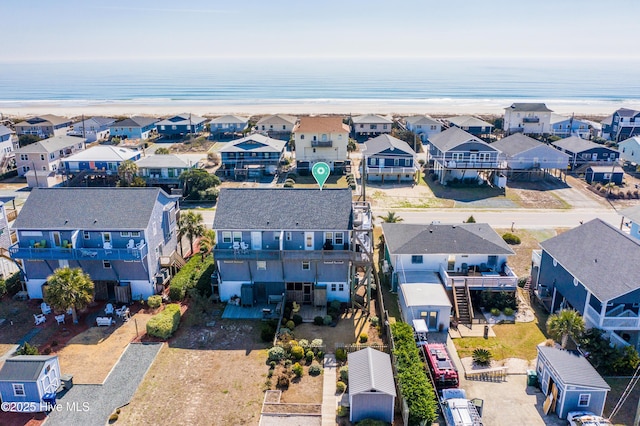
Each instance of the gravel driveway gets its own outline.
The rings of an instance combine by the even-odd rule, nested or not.
[[[81,426],[98,425],[103,426],[115,409],[128,403],[133,396],[142,380],[162,346],[162,344],[149,344],[131,343],[127,348],[118,362],[102,385],[74,385],[66,394],[59,398],[57,406],[48,416],[46,422],[46,426],[67,425],[76,425]]]

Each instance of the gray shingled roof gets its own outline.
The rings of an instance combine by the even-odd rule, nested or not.
[[[62,135],[58,136],[55,136],[27,145],[16,150],[16,154],[27,153],[49,153],[58,151],[76,144],[85,142],[84,138],[73,136]]]
[[[282,152],[287,142],[281,140],[275,139],[259,134],[253,134],[246,137],[225,143],[223,147],[218,150],[222,153],[237,152]],[[256,142],[249,148],[244,148],[238,146],[251,141]]]
[[[527,136],[519,133],[516,133],[492,143],[491,145],[510,157],[515,156],[532,149],[540,147],[544,147],[549,150],[553,155],[557,155],[561,154],[566,156],[567,154],[561,152],[554,148]]]
[[[635,110],[626,108],[621,108],[615,111],[617,112],[619,116],[624,117],[632,117],[636,115],[640,114],[640,111]]]
[[[33,189],[13,225],[14,229],[21,230],[136,230],[145,229],[149,223],[155,203],[159,198],[167,200],[168,196],[160,188],[120,188],[108,187],[106,188],[37,188]]]
[[[378,115],[369,114],[369,115],[354,116],[352,120],[354,124],[377,124],[381,123],[392,124],[393,122],[392,120],[386,117]]]
[[[614,165],[616,163],[612,163],[612,165],[610,166],[592,165],[587,168],[587,170],[592,170],[593,172],[600,173],[624,173],[624,171],[620,166]]]
[[[156,123],[158,120],[154,118],[144,117],[132,117],[117,122],[111,125],[111,127],[145,127],[152,124]]]
[[[248,118],[234,115],[226,115],[224,116],[215,118],[210,121],[212,124],[216,124],[220,123],[225,124],[245,124],[247,123],[249,119]]]
[[[531,112],[553,112],[546,105],[545,103],[514,103],[508,108],[514,111]]]
[[[515,253],[502,239],[488,224],[478,223],[448,224],[433,224],[427,225],[392,223],[383,223],[382,227],[386,244],[392,254],[467,254],[510,255]]]
[[[447,118],[447,121],[459,127],[493,127],[493,124],[487,122],[480,119],[476,117],[470,116],[454,116]]]
[[[185,168],[190,167],[184,160],[177,156],[173,154],[162,155],[156,154],[150,156],[144,157],[136,161],[139,168]]]
[[[621,215],[630,219],[635,223],[636,223],[640,224],[640,204],[635,206],[624,209],[618,212],[621,214]]]
[[[540,243],[541,247],[586,287],[602,302],[610,300],[640,288],[640,269],[637,265],[640,254],[640,243],[600,219],[595,219]]]
[[[396,149],[410,155],[415,155],[415,151],[410,147],[408,143],[387,134],[384,134],[368,140],[364,144],[363,154],[368,156],[379,153],[385,150],[390,149],[394,150]]]
[[[46,362],[57,357],[57,355],[20,355],[7,359],[0,371],[0,381],[23,381],[27,382],[37,380]]]
[[[413,125],[437,125],[441,126],[443,124],[429,116],[424,116],[420,115],[422,116],[413,116],[407,117],[406,116],[405,121]]]
[[[352,395],[373,391],[374,390],[389,395],[396,396],[395,386],[391,364],[390,356],[383,352],[370,348],[367,348],[348,354],[348,360],[349,372],[348,370],[349,394]]]
[[[224,188],[220,190],[213,229],[244,230],[250,229],[303,230],[322,230],[326,229],[347,230],[352,228],[352,193],[350,189],[320,189]]]
[[[268,124],[281,124],[285,123],[288,124],[293,125],[298,121],[297,117],[281,114],[277,114],[275,115],[271,115],[263,117],[257,122],[257,125]]]
[[[495,152],[497,149],[469,133],[457,127],[452,127],[444,131],[429,138],[429,142],[436,147],[442,152],[446,152],[457,147],[458,146],[470,141],[481,144],[486,145],[487,149]]]
[[[583,357],[562,349],[541,345],[537,347],[539,352],[548,360],[562,382],[568,385],[582,386],[610,390],[610,387],[589,362]]]
[[[65,123],[71,123],[72,120],[65,117],[62,117],[50,114],[47,114],[38,116],[31,117],[15,125],[18,126],[38,126],[47,125],[47,122],[54,126]]]
[[[193,114],[183,113],[184,114],[179,114],[160,121],[155,124],[158,125],[163,125],[167,126],[176,125],[197,125],[203,123],[207,121],[207,119]]]
[[[614,152],[618,152],[616,150],[605,146],[605,145],[595,143],[581,138],[577,136],[573,136],[551,143],[555,146],[567,151],[574,153],[578,153],[586,151],[591,149],[598,148],[602,148],[607,149]]]
[[[5,126],[4,125],[0,125],[0,136],[3,136],[13,134],[13,131]]]

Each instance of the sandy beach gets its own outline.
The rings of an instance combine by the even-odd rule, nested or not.
[[[377,100],[311,99],[307,100],[213,101],[154,100],[118,101],[0,101],[0,113],[6,116],[23,117],[33,115],[52,114],[70,117],[103,115],[108,116],[129,116],[134,115],[165,116],[187,112],[199,115],[214,116],[229,114],[250,115],[279,113],[296,115],[329,114],[357,115],[366,113],[407,115],[418,114],[427,114],[438,116],[470,114],[489,115],[503,115],[504,109],[514,102],[543,102],[556,113],[583,116],[607,116],[619,108],[640,109],[640,103],[603,101],[592,100],[584,101],[522,99],[459,99]]]

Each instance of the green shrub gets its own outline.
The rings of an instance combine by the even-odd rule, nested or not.
[[[301,339],[298,341],[298,345],[299,345],[305,349],[305,350],[309,348],[310,346],[309,341],[306,339]]]
[[[311,348],[315,348],[313,349],[319,348],[323,346],[323,340],[319,338],[315,339],[313,339],[311,343]]]
[[[295,328],[296,324],[292,320],[288,320],[285,325],[287,329],[293,330]]]
[[[379,420],[371,419],[365,419],[360,421],[356,424],[359,426],[387,426],[388,424],[387,422]]]
[[[333,320],[331,316],[330,315],[326,315],[323,320],[323,324],[325,325],[329,325],[331,324]]]
[[[267,378],[269,378],[269,379],[273,376],[274,370],[272,369],[270,369],[267,374]]]
[[[4,279],[0,279],[0,298],[4,296],[7,292],[7,288],[6,283]]]
[[[296,377],[300,377],[302,376],[304,371],[302,365],[301,365],[297,362],[293,365],[292,370]]]
[[[262,341],[267,342],[272,342],[275,336],[275,334],[276,328],[272,326],[273,325],[266,323],[268,324],[263,324],[261,327],[261,337]]]
[[[348,382],[349,374],[349,367],[347,366],[342,366],[339,370],[339,372],[340,380],[344,382]]]
[[[274,346],[268,350],[268,360],[270,361],[274,361],[278,362],[284,358],[286,354],[284,349],[282,347],[278,346]]]
[[[518,236],[511,233],[504,233],[502,237],[505,242],[510,245],[517,245],[521,243],[521,239]]]
[[[290,384],[290,380],[287,374],[282,374],[280,376],[279,374],[277,381],[277,385],[279,388],[288,389],[288,388]]]
[[[158,308],[161,306],[162,302],[162,297],[159,295],[153,295],[148,297],[147,302],[149,308],[154,309]]]
[[[511,308],[507,307],[504,309],[504,313],[506,316],[510,316],[514,314],[514,310]]]
[[[308,371],[310,376],[317,376],[321,374],[322,373],[322,369],[318,364],[314,364],[309,367],[309,371]]]
[[[336,360],[342,362],[347,360],[347,352],[342,348],[337,348],[335,352]]]
[[[283,186],[285,188],[292,188],[294,186],[294,182],[288,181],[286,181]]]
[[[159,314],[155,315],[148,321],[146,326],[147,334],[163,339],[167,339],[176,331],[179,326],[180,320],[180,306],[177,304],[169,304]]]
[[[324,320],[322,316],[316,316],[313,321],[314,325],[322,325],[324,324]]]
[[[341,405],[341,406],[338,407],[336,413],[338,417],[344,417],[348,416],[350,412],[349,407],[346,407]]]
[[[366,343],[368,340],[368,334],[363,332],[363,333],[360,334],[359,338],[359,342],[362,343]]]
[[[289,368],[291,366],[292,362],[291,360],[287,359],[285,361],[285,368]]]
[[[22,346],[17,349],[15,353],[17,355],[39,355],[39,351],[37,347],[37,346],[29,344],[28,342],[25,342]]]
[[[313,361],[314,356],[314,352],[312,350],[308,350],[305,354],[306,361],[309,363]]]
[[[7,278],[4,282],[6,287],[6,292],[11,296],[15,295],[18,292],[22,290],[22,284],[20,278],[20,272],[17,272]]]
[[[303,323],[303,319],[301,315],[297,314],[294,314],[292,318],[293,322],[294,322],[295,326],[299,325]]]
[[[201,294],[207,297],[211,295],[211,289],[210,278],[215,268],[214,259],[210,256],[206,256],[203,261],[201,256],[193,256],[171,280],[169,290],[169,297],[174,301],[182,301],[190,288],[197,288]]]
[[[476,221],[473,215],[472,215],[467,219],[466,223],[476,223]]]
[[[499,316],[501,312],[498,308],[492,308],[490,311],[491,315],[494,316]]]
[[[477,365],[486,366],[490,365],[492,357],[492,355],[490,351],[486,349],[482,348],[477,348],[473,350],[472,359]]]
[[[343,393],[346,389],[346,385],[344,382],[340,381],[339,380],[336,384],[336,392],[339,393]]]
[[[301,346],[297,345],[291,347],[290,354],[291,352],[291,357],[295,360],[299,360],[303,358],[305,354],[304,350]]]
[[[275,361],[270,361],[269,364],[270,365],[270,369],[275,369],[275,368],[277,364],[277,362]]]
[[[368,320],[370,321],[372,326],[377,327],[380,325],[380,321],[378,317],[377,316],[373,316]]]
[[[322,361],[324,357],[324,352],[322,351],[318,351],[316,354],[316,358],[320,361]]]

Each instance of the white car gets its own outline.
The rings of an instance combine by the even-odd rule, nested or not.
[[[570,426],[612,426],[612,424],[609,420],[602,417],[598,416],[591,412],[585,411],[574,411],[568,413],[567,419]]]

